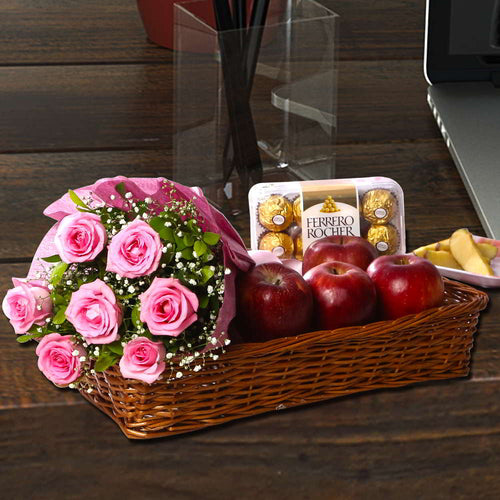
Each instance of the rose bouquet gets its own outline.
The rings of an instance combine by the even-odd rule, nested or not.
[[[117,365],[123,377],[148,383],[179,378],[188,372],[201,370],[206,358],[215,359],[229,342],[227,328],[235,313],[234,286],[237,270],[247,270],[252,263],[238,234],[225,218],[208,203],[199,189],[186,187],[163,179],[131,179],[119,177],[97,181],[94,185],[72,191],[48,207],[44,213],[57,220],[38,248],[27,278],[13,280],[14,287],[7,292],[1,307],[18,335],[18,342],[37,341],[38,368],[55,385],[92,391],[88,376]]]

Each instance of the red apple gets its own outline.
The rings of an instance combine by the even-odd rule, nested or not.
[[[315,241],[309,245],[304,254],[303,259],[303,272],[304,274],[309,270],[316,266],[327,262],[338,261],[352,264],[366,271],[369,264],[378,256],[378,252],[373,245],[363,238],[355,236],[337,236],[329,236]]]
[[[375,286],[365,271],[351,264],[335,261],[318,265],[307,272],[304,277],[311,287],[314,299],[316,323],[320,329],[334,329],[346,326],[360,325],[373,320],[375,316],[377,301]]]
[[[418,313],[426,309],[441,305],[444,297],[444,285],[442,277],[436,267],[430,262],[423,258],[413,255],[386,255],[378,258],[371,263],[367,271],[376,287],[379,301],[379,310],[385,319],[395,319],[406,315]]]
[[[267,263],[256,266],[248,272],[240,276],[237,285],[237,322],[245,341],[265,341],[281,337],[298,335],[312,329],[313,300],[310,287],[299,273],[278,263]]]

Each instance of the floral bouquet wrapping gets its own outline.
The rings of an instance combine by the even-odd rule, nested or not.
[[[26,279],[13,279],[14,287],[6,293],[2,306],[21,342],[37,340],[38,367],[47,378],[58,386],[74,388],[91,393],[94,389],[88,381],[98,372],[103,372],[116,365],[124,379],[133,379],[148,384],[182,378],[186,373],[201,371],[206,358],[214,360],[229,342],[226,330],[235,313],[234,287],[237,270],[247,270],[252,262],[239,235],[224,217],[208,203],[199,189],[186,187],[161,178],[148,179],[116,177],[100,180],[93,185],[71,191],[49,206],[44,213],[57,221],[41,242]]]

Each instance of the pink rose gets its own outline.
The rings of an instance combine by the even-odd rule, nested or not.
[[[156,277],[147,291],[140,295],[141,310],[140,315],[141,321],[147,324],[151,333],[155,335],[160,335],[177,336],[193,323],[197,320],[197,311],[199,303],[196,295],[174,278],[160,278]]]
[[[4,298],[2,305],[2,310],[9,320],[14,329],[17,334],[21,334],[25,333],[31,328],[33,324],[43,325],[45,319],[51,315],[52,309],[52,304],[49,290],[44,283],[37,281],[25,282],[19,279],[13,278],[14,288],[9,290]]]
[[[107,241],[107,234],[105,229],[100,221],[100,217],[95,214],[77,212],[63,218],[60,222],[54,238],[54,243],[57,249],[59,255],[64,262],[69,263],[84,262],[94,260],[103,249]]]
[[[38,361],[38,368],[50,381],[59,386],[66,386],[79,378],[81,374],[81,365],[80,356],[86,356],[86,352],[83,347],[73,342],[71,336],[62,336],[57,333],[52,333],[43,337],[36,348],[36,354],[39,356]]]
[[[145,222],[141,220],[136,219],[113,237],[108,248],[108,258],[106,270],[114,272],[123,277],[134,278],[151,274],[157,269],[162,255],[162,244],[158,233]]]
[[[140,380],[150,384],[156,381],[164,370],[166,365],[164,361],[166,354],[165,346],[160,342],[154,342],[145,337],[139,337],[125,344],[124,353],[119,364],[122,377]]]
[[[78,333],[82,335],[88,343],[95,344],[107,344],[119,339],[118,330],[119,326],[122,320],[122,311],[111,288],[99,279],[91,283],[83,284],[77,292],[73,292],[67,309],[65,313],[66,317],[73,325]]]

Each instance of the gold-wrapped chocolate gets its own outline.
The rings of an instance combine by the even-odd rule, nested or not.
[[[392,192],[386,189],[373,189],[367,192],[366,192],[362,199],[362,211],[363,217],[373,224],[387,224],[393,217],[396,211],[397,205],[397,201]]]
[[[287,259],[292,257],[294,250],[294,243],[292,239],[288,234],[281,232],[268,232],[261,237],[259,244],[259,250],[266,250],[270,251],[278,257],[282,259]]]
[[[386,225],[373,224],[369,230],[366,238],[378,251],[382,255],[392,254],[395,253],[399,245],[399,236],[398,232],[394,226],[390,224]]]
[[[294,238],[294,257],[298,260],[303,260],[303,254],[302,237],[301,233],[299,230]]]
[[[267,229],[271,231],[283,231],[290,225],[293,219],[293,208],[291,202],[281,195],[272,195],[266,200],[260,203],[258,208],[259,222]]]
[[[302,207],[301,196],[300,195],[294,200],[293,205],[293,218],[296,223],[300,226],[301,224],[302,211]]]

